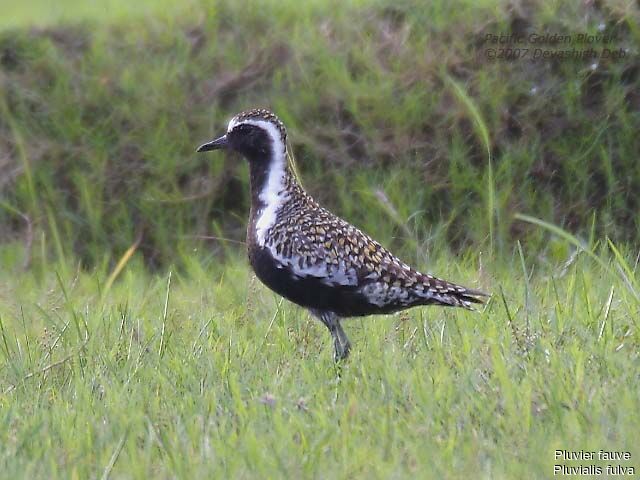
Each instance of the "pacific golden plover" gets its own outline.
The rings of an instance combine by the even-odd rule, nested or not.
[[[269,110],[254,109],[236,115],[229,123],[226,134],[199,147],[198,152],[226,149],[238,152],[248,160],[250,169],[251,207],[247,235],[248,257],[257,277],[269,288],[291,301],[306,308],[328,328],[334,340],[336,361],[347,358],[351,344],[339,323],[342,318],[375,314],[386,314],[421,305],[438,305],[471,308],[471,303],[483,303],[480,297],[487,294],[421,273],[400,260],[362,231],[322,207],[301,187],[291,167],[287,153],[286,130],[282,122]]]

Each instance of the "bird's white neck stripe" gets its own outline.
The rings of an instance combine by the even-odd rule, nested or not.
[[[254,125],[259,127],[265,130],[271,139],[272,143],[271,157],[267,169],[267,178],[258,196],[262,204],[261,211],[257,212],[256,232],[257,242],[259,246],[264,247],[267,231],[275,224],[278,212],[280,208],[287,200],[289,196],[286,190],[285,178],[287,166],[286,147],[283,141],[279,129],[272,123],[267,121],[250,119],[238,121],[234,119],[229,124],[228,131],[232,130],[238,123]]]

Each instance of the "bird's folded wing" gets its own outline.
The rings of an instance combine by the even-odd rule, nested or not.
[[[376,242],[355,227],[338,218],[326,218],[321,212],[301,228],[294,228],[289,224],[276,225],[274,229],[283,233],[273,235],[266,245],[277,264],[290,271],[293,276],[300,278],[314,277],[326,285],[357,286],[364,282],[379,278],[383,271],[383,263],[388,260],[389,253]]]

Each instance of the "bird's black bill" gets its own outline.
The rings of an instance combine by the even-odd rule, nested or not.
[[[226,149],[228,146],[228,141],[226,135],[225,135],[212,141],[204,144],[198,147],[196,151],[199,152],[203,152],[222,149]]]

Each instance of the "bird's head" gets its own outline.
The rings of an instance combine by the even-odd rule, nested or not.
[[[197,152],[202,152],[221,149],[225,149],[237,151],[250,161],[254,162],[267,161],[275,156],[284,157],[286,153],[286,131],[283,124],[276,115],[265,109],[253,109],[239,114],[232,118],[228,125],[226,134],[198,147]]]

